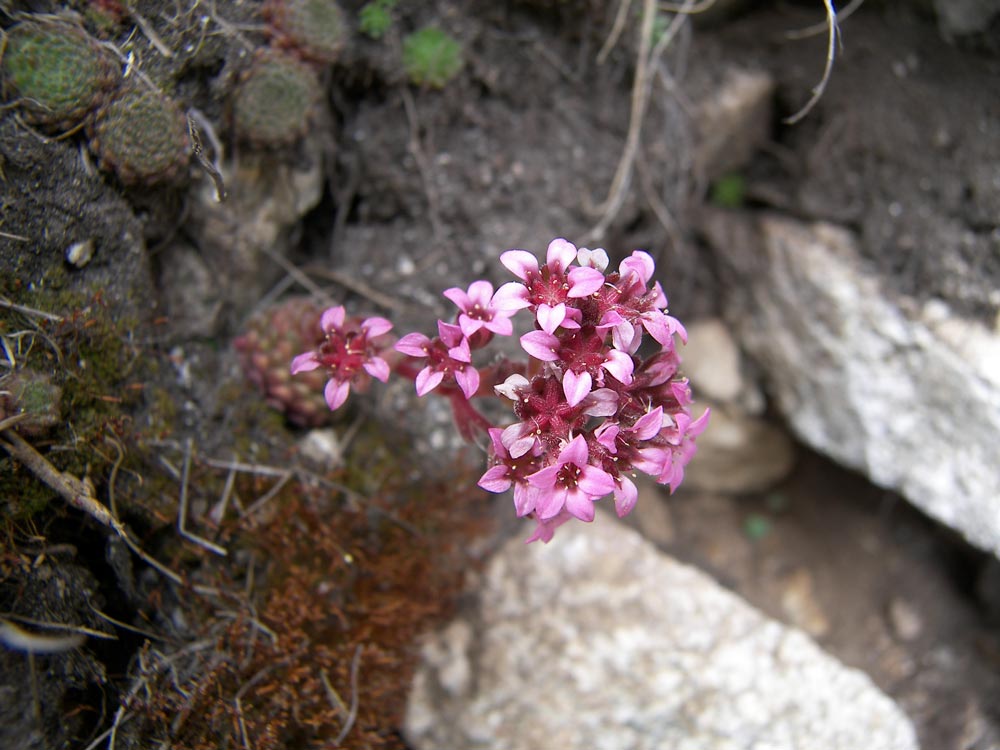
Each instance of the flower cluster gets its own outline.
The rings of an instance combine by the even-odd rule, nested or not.
[[[392,323],[384,318],[374,317],[361,320],[347,320],[345,308],[341,305],[324,310],[320,319],[320,327],[326,336],[317,349],[296,356],[291,362],[291,374],[325,368],[331,376],[324,389],[325,398],[331,410],[336,410],[346,401],[352,383],[361,388],[366,387],[370,376],[386,382],[390,374],[389,364],[379,354],[381,349],[378,339],[388,333],[393,327]]]
[[[634,481],[638,471],[675,490],[684,478],[684,468],[696,450],[695,439],[707,423],[708,411],[695,421],[690,415],[691,393],[686,379],[680,376],[674,337],[687,341],[683,326],[667,313],[667,299],[659,282],[653,282],[654,260],[645,252],[635,251],[610,273],[606,251],[579,249],[563,238],[549,243],[544,266],[526,250],[508,250],[499,261],[518,279],[496,289],[487,281],[474,281],[467,291],[452,287],[443,294],[459,308],[454,322],[439,321],[436,338],[410,332],[394,344],[395,351],[408,357],[393,369],[414,379],[419,396],[436,390],[450,399],[461,434],[472,440],[478,428],[488,434],[490,465],[478,485],[494,493],[512,489],[516,513],[537,522],[530,540],[550,541],[557,527],[574,518],[588,522],[594,519],[595,503],[610,494],[620,517],[635,507],[638,491]],[[292,372],[326,366],[332,376],[325,393],[333,410],[343,403],[352,380],[360,370],[385,381],[390,368],[372,341],[392,327],[383,318],[370,318],[345,329],[343,308],[332,308],[322,317],[327,339],[317,351],[300,355],[293,361]],[[513,335],[512,317],[523,311],[533,316],[533,330],[519,337],[525,360],[477,365],[475,354],[495,337]],[[467,403],[474,397],[493,395],[509,400],[516,421],[506,426],[495,426]]]

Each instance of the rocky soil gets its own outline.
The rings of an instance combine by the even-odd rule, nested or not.
[[[768,679],[786,679],[775,643],[793,643],[793,662],[877,706],[887,747],[1000,748],[1000,575],[991,528],[1000,534],[988,426],[1000,409],[988,359],[969,358],[976,399],[913,376],[914,393],[881,412],[865,398],[892,391],[896,371],[871,360],[886,389],[851,388],[850,409],[837,409],[838,347],[776,348],[775,342],[812,342],[812,307],[835,335],[844,317],[821,294],[785,295],[787,318],[766,317],[768,226],[810,239],[842,231],[861,285],[852,298],[938,332],[974,331],[980,355],[1000,337],[1000,112],[995,3],[867,2],[844,21],[834,72],[817,106],[796,126],[782,121],[804,106],[823,71],[826,43],[821,2],[721,3],[693,20],[664,11],[657,17],[641,122],[632,116],[643,4],[600,0],[392,3],[389,28],[377,39],[360,29],[362,1],[341,1],[343,32],[324,53],[295,38],[282,14],[307,2],[0,2],[5,41],[24,23],[82,29],[122,75],[77,122],[34,122],[7,73],[0,122],[0,704],[0,745],[13,748],[172,747],[435,747],[434,721],[469,721],[474,739],[524,669],[468,675],[460,690],[419,691],[459,670],[503,661],[493,623],[524,632],[527,620],[499,572],[525,563],[507,540],[527,534],[504,499],[472,493],[483,456],[456,437],[447,410],[415,399],[407,382],[375,387],[338,417],[301,418],[302,391],[277,392],[301,334],[268,318],[274,304],[293,296],[391,317],[400,329],[428,331],[450,307],[439,291],[477,279],[508,280],[496,256],[511,246],[541,251],[557,235],[622,257],[636,247],[654,255],[674,314],[692,331],[687,363],[698,400],[716,411],[684,488],[672,497],[647,487],[627,529],[577,529],[562,552],[538,551],[558,575],[521,594],[558,600],[558,576],[607,575],[610,592],[635,584],[628,564],[591,570],[574,554],[626,544],[649,573],[689,585],[688,609],[727,612],[743,635],[732,640],[732,658],[763,653]],[[745,705],[731,724],[710,713],[719,707],[690,685],[682,706],[692,748],[745,747],[725,738],[755,736],[792,748],[795,734],[827,716],[831,747],[859,726],[834,688],[817,704]],[[166,165],[146,177],[108,148],[101,112],[134,85],[163,98],[184,124],[175,140],[126,131],[114,143],[167,144]],[[441,88],[413,83],[403,63],[407,36],[428,25],[441,28],[461,44],[461,64]],[[669,640],[656,630],[582,663],[585,683],[640,659],[635,644],[697,652],[697,622],[679,620]],[[255,70],[274,54],[293,60],[277,97],[262,104],[251,127],[236,114]],[[246,378],[246,336],[256,315],[267,343],[270,402]],[[611,633],[618,624],[570,586],[557,616],[591,616]],[[639,698],[603,708],[657,725],[668,706]],[[803,723],[785,733],[758,721],[792,706]],[[580,651],[583,636],[570,628],[544,647]],[[956,417],[984,428],[956,450]],[[933,413],[902,424],[892,421],[911,402]],[[655,606],[622,599],[633,617],[651,619]],[[801,393],[815,394],[815,420],[802,420]],[[927,371],[907,338],[908,375]],[[941,442],[910,438],[931,418]],[[529,748],[543,724],[506,745]],[[819,357],[796,369],[794,351]],[[860,368],[851,383],[875,382]]]

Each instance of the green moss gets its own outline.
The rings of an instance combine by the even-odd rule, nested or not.
[[[744,204],[746,191],[746,179],[737,173],[721,177],[712,184],[710,195],[710,202],[721,208],[739,208]]]
[[[359,12],[359,27],[361,32],[373,39],[380,40],[392,24],[392,11],[398,0],[373,0],[361,8]]]
[[[403,43],[403,64],[410,81],[416,85],[442,88],[459,73],[463,65],[461,44],[438,27],[429,26],[407,36]]]

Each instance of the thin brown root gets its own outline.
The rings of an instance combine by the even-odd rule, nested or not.
[[[785,39],[792,40],[799,40],[823,34],[828,32],[829,24],[828,20],[800,29],[788,31],[784,35]],[[838,24],[841,24],[857,11],[865,0],[851,0],[848,4],[836,13]]]
[[[640,141],[641,130],[651,89],[652,78],[649,69],[660,57],[687,19],[687,14],[681,13],[676,14],[656,44],[651,48],[656,12],[656,0],[644,0],[639,51],[633,84],[629,126],[623,151],[607,198],[596,210],[602,216],[587,235],[588,241],[601,241],[617,215],[626,197]],[[686,0],[683,7],[690,8],[695,0]]]
[[[823,74],[821,80],[813,90],[812,95],[805,105],[798,112],[783,120],[784,124],[792,125],[802,120],[813,108],[821,98],[831,76],[836,52],[837,41],[839,37],[839,31],[836,11],[831,0],[823,0],[827,13],[828,43],[826,61]]]
[[[631,0],[620,0],[617,12],[611,30],[609,34],[597,55],[597,64],[603,65],[611,51],[617,43],[624,28],[628,13],[631,6]]]
[[[160,54],[169,59],[174,57],[174,53],[162,40],[147,20],[133,8],[129,10],[129,15],[149,41],[150,43]]]
[[[188,495],[189,478],[193,447],[193,440],[188,438],[185,448],[184,461],[181,474],[179,506],[177,524],[179,534],[184,538],[220,556],[226,556],[228,553],[226,549],[188,530],[186,524],[189,504]]]
[[[347,718],[344,725],[334,743],[337,746],[341,745],[344,740],[347,736],[355,723],[357,716],[359,700],[358,687],[358,676],[360,664],[360,659],[363,647],[360,643],[356,648],[352,660],[350,670],[351,702]]]
[[[78,640],[88,636],[105,640],[118,640],[115,635],[82,626],[45,621],[4,612],[0,617],[0,628],[11,623],[5,621],[11,620],[43,629],[72,633],[75,637],[67,640]],[[41,637],[28,634],[24,634],[33,638]],[[41,649],[35,649],[37,653],[41,653]],[[55,650],[70,650],[67,648]],[[79,640],[76,645],[83,641]]]
[[[440,217],[438,194],[433,182],[433,174],[431,166],[421,145],[419,131],[419,119],[414,100],[408,89],[404,86],[401,90],[401,96],[409,125],[410,135],[408,147],[417,165],[423,185],[428,206],[428,215],[431,225],[434,238],[439,241],[444,237],[443,226]]]

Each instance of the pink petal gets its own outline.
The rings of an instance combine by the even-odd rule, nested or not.
[[[638,498],[638,491],[634,483],[628,478],[624,476],[620,478],[620,486],[615,488],[614,495],[616,512],[619,517],[623,517],[629,514],[635,506]]]
[[[573,518],[568,512],[562,511],[556,516],[550,519],[542,520],[536,516],[536,521],[537,525],[535,530],[525,543],[531,543],[539,540],[546,544],[553,538],[556,529]]]
[[[360,328],[366,332],[369,338],[373,338],[385,334],[393,328],[393,323],[383,317],[373,317],[365,319],[360,325]]]
[[[503,445],[507,450],[511,458],[518,458],[527,453],[534,447],[535,437],[531,432],[531,425],[527,423],[521,422],[509,426],[502,431],[501,437],[501,441]]]
[[[510,488],[512,483],[509,477],[509,468],[503,465],[499,464],[492,467],[484,473],[477,483],[479,487],[487,491],[497,493],[503,492]]]
[[[402,337],[394,346],[396,350],[404,354],[415,357],[426,357],[431,343],[428,337],[420,333],[409,333]]]
[[[460,387],[467,400],[471,399],[476,393],[479,387],[480,379],[480,375],[477,368],[468,366],[454,372],[454,376],[456,381]]]
[[[596,467],[590,465],[586,465],[582,467],[577,486],[581,491],[595,498],[599,498],[612,492],[615,487],[615,482],[611,475],[604,471]]]
[[[653,290],[653,303],[657,308],[664,309],[668,307],[668,300],[659,281],[654,283]]]
[[[346,315],[344,306],[337,306],[325,309],[320,317],[320,326],[323,331],[326,332],[342,328]]]
[[[446,346],[450,348],[459,346],[464,339],[464,335],[459,325],[447,323],[443,321],[439,320],[437,324],[440,339]]]
[[[578,404],[591,392],[592,384],[592,379],[589,372],[585,371],[579,375],[572,370],[567,370],[563,377],[562,385],[564,394],[569,405],[574,407]]]
[[[498,395],[502,395],[513,401],[519,401],[521,397],[519,392],[523,389],[528,388],[530,384],[527,378],[519,374],[514,374],[509,376],[503,383],[494,386],[494,390]]]
[[[560,470],[562,468],[561,464],[554,464],[541,469],[526,477],[527,480],[530,485],[543,490],[549,490],[554,487]]]
[[[457,287],[453,287],[445,290],[442,294],[456,305],[462,312],[467,312],[472,306],[470,298],[465,291]]]
[[[667,316],[670,322],[672,328],[678,335],[683,343],[687,345],[688,339],[688,335],[684,326],[677,320],[671,316]]]
[[[468,339],[463,336],[457,344],[448,349],[448,355],[454,360],[465,363],[471,363],[471,351]]]
[[[711,408],[706,408],[705,412],[695,420],[689,424],[685,432],[688,437],[695,437],[701,434],[707,426],[711,412]]]
[[[518,282],[509,282],[502,285],[493,296],[491,304],[497,311],[510,312],[512,313],[530,306],[530,302],[528,298],[528,290],[524,285]]]
[[[425,367],[418,374],[415,380],[416,391],[418,396],[422,396],[429,392],[439,385],[442,381],[444,376],[442,372],[433,370],[429,367]]]
[[[566,492],[565,505],[566,510],[573,516],[584,522],[592,522],[595,515],[595,508],[593,499],[586,493],[578,489]]]
[[[566,308],[565,304],[561,303],[553,307],[541,302],[538,306],[535,312],[537,321],[542,330],[552,335],[566,317]]]
[[[546,262],[550,269],[566,272],[577,256],[577,247],[563,238],[557,238],[550,242],[547,249],[546,258]]]
[[[367,362],[363,363],[363,368],[368,374],[384,383],[388,380],[390,373],[390,369],[388,364],[382,357],[371,357]]]
[[[623,279],[630,273],[634,273],[638,280],[645,286],[652,276],[655,270],[655,263],[650,255],[643,251],[637,250],[632,253],[630,257],[622,261],[619,267],[620,274]]]
[[[657,342],[664,346],[672,343],[673,326],[670,325],[670,317],[657,310],[644,312],[641,317],[643,326]]]
[[[507,457],[507,451],[501,440],[502,431],[500,428],[492,427],[488,429],[488,434],[492,443],[493,455],[503,458]]]
[[[587,267],[575,267],[569,272],[568,277],[570,288],[568,292],[568,297],[573,298],[581,298],[589,296],[601,289],[605,282],[605,275],[593,268]]]
[[[513,327],[511,322],[508,317],[502,317],[498,315],[491,320],[483,324],[486,329],[498,335],[505,336],[513,335]]]
[[[516,512],[520,518],[535,510],[539,490],[522,482],[515,483],[513,496]]]
[[[558,464],[561,465],[569,463],[582,467],[587,464],[588,456],[588,448],[585,439],[582,434],[577,436],[565,446],[561,450],[558,457]]]
[[[632,467],[637,470],[652,476],[659,476],[669,465],[671,458],[671,454],[669,450],[654,447],[652,448],[643,448],[637,451],[637,455],[632,458]]]
[[[523,335],[520,339],[521,345],[525,352],[539,360],[546,361],[554,361],[559,358],[556,350],[559,344],[559,340],[553,335],[544,331],[534,331]]]
[[[539,270],[538,262],[535,256],[531,253],[527,251],[518,249],[512,249],[501,254],[500,261],[509,271],[519,278],[526,281],[532,275],[536,275]]]
[[[343,381],[335,379],[331,379],[327,383],[324,390],[325,399],[331,411],[335,410],[341,406],[346,400],[349,393],[350,385],[349,381]]]
[[[490,282],[483,280],[476,280],[470,285],[468,291],[468,297],[473,306],[477,304],[481,307],[485,309],[489,307],[494,290]]]
[[[580,266],[592,267],[603,273],[606,269],[609,263],[609,259],[605,250],[601,248],[591,250],[587,248],[579,248],[577,255],[577,261]]]
[[[566,489],[561,487],[555,487],[551,489],[539,491],[536,500],[536,512],[541,519],[549,519],[554,517],[560,513],[566,505],[567,493]]]
[[[463,313],[459,317],[458,323],[463,335],[467,338],[470,337],[486,325],[482,320],[470,318],[469,316]]]
[[[641,342],[641,334],[629,321],[622,319],[612,330],[612,340],[615,348],[630,354],[634,353],[638,348]]]
[[[617,438],[620,432],[619,426],[612,422],[606,422],[598,427],[594,434],[599,444],[600,444],[612,454],[617,454]]]
[[[648,412],[638,419],[632,427],[631,432],[640,440],[648,440],[658,433],[663,425],[663,406],[659,406],[655,409]]]
[[[292,375],[302,372],[312,371],[320,367],[320,362],[317,360],[315,352],[308,352],[295,356],[290,365],[290,371]]]
[[[608,354],[608,360],[601,366],[612,374],[618,381],[626,385],[631,384],[634,364],[632,358],[627,353],[616,350],[611,350]]]
[[[584,401],[584,414],[589,416],[600,417],[605,417],[614,415],[617,411],[618,405],[618,395],[614,390],[607,388],[600,388],[591,392]]]

